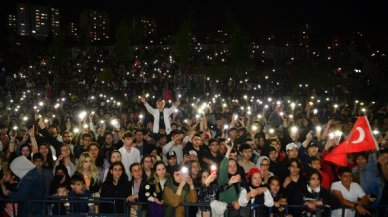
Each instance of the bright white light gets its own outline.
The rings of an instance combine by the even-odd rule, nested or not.
[[[73,132],[76,134],[79,133],[80,129],[79,131],[79,128],[74,128]]]
[[[295,133],[299,130],[298,129],[296,126],[292,126],[291,128],[291,132],[294,133]]]
[[[81,120],[83,120],[86,116],[87,115],[86,111],[81,111],[83,112],[80,112],[78,116],[80,119]]]
[[[338,130],[337,129],[334,133],[335,136],[337,137],[341,137],[342,136],[342,132]]]

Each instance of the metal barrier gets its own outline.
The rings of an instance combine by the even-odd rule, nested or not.
[[[0,198],[0,210],[5,210],[5,204],[10,203],[15,208],[15,204],[22,202],[29,204],[43,204],[44,208],[43,212],[39,214],[29,213],[28,216],[35,216],[39,217],[46,216],[78,216],[113,217],[126,217],[134,215],[138,217],[146,216],[146,212],[150,210],[148,202],[130,202],[126,201],[126,198],[80,198],[58,197],[51,197],[44,200],[18,201]],[[199,212],[200,217],[212,217],[210,206],[210,203],[192,203],[183,202],[179,206],[185,206],[185,217],[195,217],[199,208],[208,208],[206,212]],[[236,215],[239,216],[247,216],[260,217],[263,215],[257,215],[257,211],[265,206],[261,204],[255,204],[243,208],[250,211],[248,215]],[[373,216],[377,217],[388,216],[388,206],[379,206],[373,210],[374,212]],[[75,212],[71,210],[71,206],[77,204],[85,204],[89,207],[88,212],[83,213],[81,212]],[[328,210],[328,213],[323,216],[331,216],[331,208],[324,206],[318,206],[314,216],[318,217],[322,217],[323,209]],[[242,207],[239,211],[235,211],[231,205],[228,205],[224,215],[227,217],[237,216],[233,214],[242,210]],[[53,206],[61,207],[60,204],[64,205],[66,209],[65,214],[57,214],[52,212]],[[97,209],[104,206],[109,206],[112,208],[109,213],[104,213]],[[308,208],[304,205],[288,205],[284,208]],[[138,207],[135,215],[131,209],[134,206]],[[13,209],[13,216],[18,216],[15,209]],[[117,208],[121,206],[123,209],[121,213]],[[346,207],[342,207],[343,211],[347,208]],[[270,210],[268,214],[272,214]],[[60,208],[58,212],[61,212]]]

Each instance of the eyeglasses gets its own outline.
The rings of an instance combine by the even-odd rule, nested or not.
[[[269,166],[271,164],[262,163],[264,164],[259,164],[262,166]]]

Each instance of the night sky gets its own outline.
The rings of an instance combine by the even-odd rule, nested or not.
[[[111,22],[114,25],[124,18],[130,18],[134,15],[142,15],[156,18],[158,22],[158,32],[162,34],[174,34],[179,28],[180,23],[185,17],[189,7],[194,17],[194,31],[198,34],[203,34],[212,33],[223,26],[225,22],[225,12],[226,8],[231,8],[238,22],[241,26],[244,32],[255,38],[267,34],[276,33],[277,29],[293,28],[298,24],[313,24],[315,27],[316,34],[325,35],[333,35],[355,31],[361,31],[373,34],[387,36],[387,10],[383,2],[379,3],[372,3],[369,1],[355,1],[345,4],[340,1],[320,1],[316,0],[306,1],[294,1],[298,3],[289,3],[289,1],[263,1],[259,0],[243,1],[232,0],[224,1],[189,1],[185,0],[175,1],[160,1],[141,0],[137,1],[97,0],[80,0],[76,1],[72,0],[19,0],[18,2],[29,2],[40,5],[52,5],[60,8],[63,13],[63,19],[66,23],[71,20],[78,21],[80,12],[86,9],[100,9],[109,12],[111,16]],[[15,1],[8,1],[2,4],[2,13],[14,10],[16,4]]]

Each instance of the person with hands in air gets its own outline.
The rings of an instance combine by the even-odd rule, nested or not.
[[[173,130],[171,133],[171,141],[164,145],[163,148],[163,154],[165,163],[167,163],[167,155],[170,151],[174,151],[176,155],[178,165],[179,164],[181,164],[183,159],[183,144],[184,132],[180,130]]]
[[[140,101],[144,104],[148,112],[154,117],[153,128],[153,132],[154,134],[158,134],[160,129],[164,129],[166,130],[166,134],[169,135],[172,131],[169,117],[174,113],[175,109],[179,106],[180,102],[179,100],[174,103],[170,108],[165,108],[165,101],[162,99],[158,99],[156,103],[157,108],[154,108],[150,106],[144,97],[140,97]]]
[[[238,210],[240,209],[240,205],[238,202],[239,195],[241,190],[242,183],[246,182],[244,181],[238,170],[238,164],[236,160],[237,159],[229,158],[233,148],[232,144],[226,144],[227,150],[224,158],[220,164],[219,174],[217,180],[218,185],[220,186],[224,185],[229,182],[230,178],[234,176],[239,177],[240,181],[235,183],[224,191],[219,193],[219,199],[221,202],[225,202],[232,205],[233,209],[228,211],[229,216],[233,217],[235,216],[239,216]]]
[[[212,165],[210,170],[204,170],[200,173],[201,181],[200,185],[196,188],[198,195],[198,202],[203,203],[210,203],[216,200],[219,193],[220,192],[224,191],[235,183],[240,182],[241,176],[237,175],[231,177],[228,182],[223,185],[218,185],[216,181],[217,179],[217,167],[216,165]],[[197,216],[202,216],[204,217],[211,216],[209,207],[200,207],[198,211]],[[225,206],[226,208],[226,204],[225,202]]]

